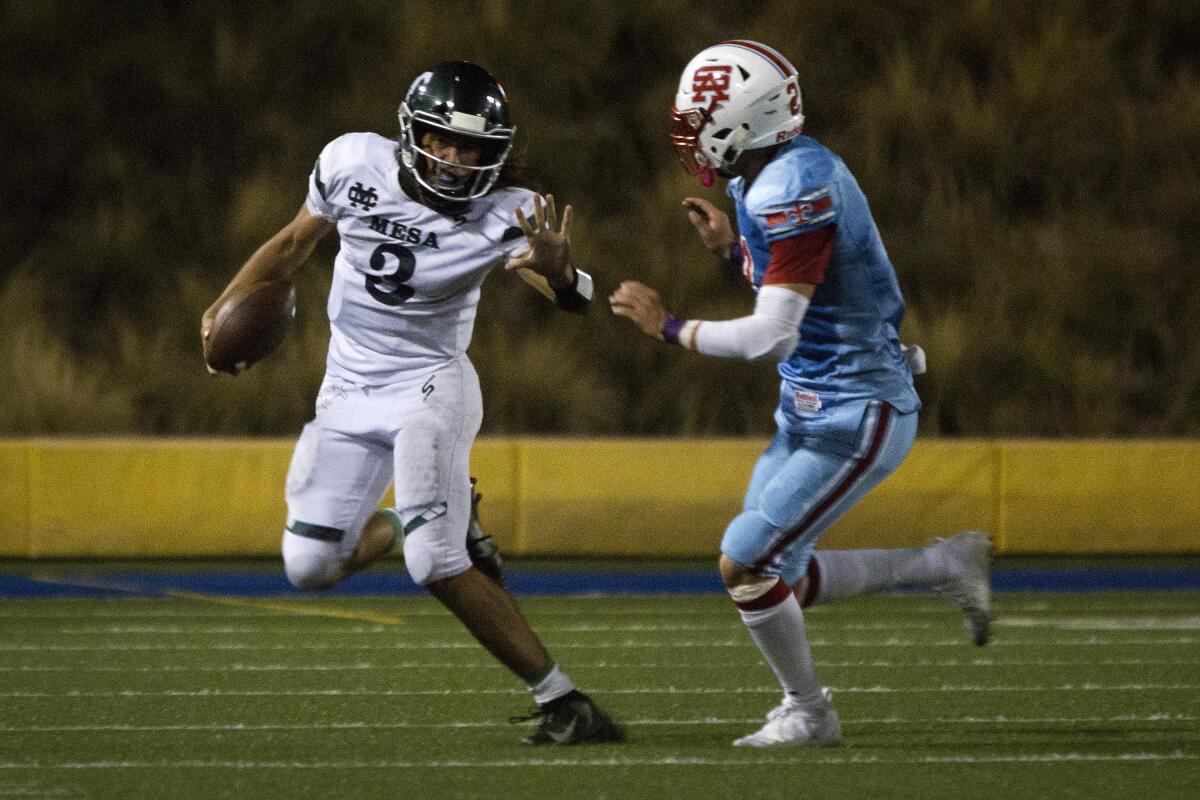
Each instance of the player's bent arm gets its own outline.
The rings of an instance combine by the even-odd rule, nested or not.
[[[559,308],[566,311],[583,313],[593,297],[593,283],[590,275],[575,267],[568,267],[573,279],[569,282],[565,282],[561,285],[552,285],[547,278],[529,269],[521,268],[514,270],[519,277],[548,299],[554,301]]]
[[[290,280],[298,268],[312,253],[319,241],[335,227],[334,223],[312,214],[304,204],[292,220],[254,252],[232,279],[210,310],[214,311],[233,290],[240,286],[260,281],[281,280]]]
[[[663,325],[663,339],[669,342],[677,343],[706,355],[751,360],[769,358],[778,361],[786,359],[795,348],[799,337],[799,329],[815,288],[812,284],[783,284],[765,286],[760,289],[752,315],[724,321],[683,320],[668,314]]]
[[[656,291],[634,281],[624,282],[610,298],[614,313],[631,318],[646,334],[711,355],[747,359],[768,358],[786,359],[796,347],[800,326],[817,285],[823,282],[826,269],[831,259],[836,231],[835,224],[828,225],[776,239],[770,243],[770,260],[765,270],[754,313],[747,317],[717,322],[680,319],[667,311]]]
[[[747,359],[772,357],[781,360],[790,355],[799,337],[799,329],[815,288],[814,284],[771,284],[760,289],[754,312],[749,316],[723,321],[683,320],[668,312],[657,291],[636,281],[624,281],[609,298],[613,312],[630,319],[647,335],[711,355]]]

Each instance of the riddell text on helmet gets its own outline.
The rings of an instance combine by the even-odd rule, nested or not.
[[[776,134],[776,143],[784,142],[801,134],[803,127],[802,123],[789,129]]]

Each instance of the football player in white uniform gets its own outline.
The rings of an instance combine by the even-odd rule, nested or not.
[[[340,239],[327,306],[331,332],[326,375],[317,399],[315,417],[302,431],[287,478],[288,517],[282,545],[286,574],[297,588],[322,589],[367,566],[401,542],[409,574],[455,614],[487,650],[528,685],[538,705],[539,728],[523,741],[532,745],[622,741],[624,731],[578,689],[547,653],[508,592],[473,565],[465,539],[473,515],[468,455],[483,418],[478,377],[466,354],[483,280],[497,264],[515,272],[566,311],[584,311],[593,295],[590,276],[570,264],[570,205],[559,216],[554,201],[522,187],[509,157],[514,132],[503,89],[484,68],[465,62],[444,62],[416,78],[399,107],[399,141],[368,133],[347,133],[324,147],[310,176],[307,199],[293,220],[253,254],[221,296],[246,282],[290,278],[324,236],[336,228]],[[395,482],[395,507],[376,511],[389,482]],[[220,298],[202,318],[202,335],[207,337]]]

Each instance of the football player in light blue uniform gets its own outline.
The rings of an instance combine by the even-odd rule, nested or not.
[[[842,730],[829,693],[816,677],[801,607],[908,584],[929,584],[962,610],[968,631],[978,645],[988,641],[990,621],[989,536],[975,530],[917,549],[813,552],[817,540],[832,523],[901,464],[913,444],[920,402],[912,382],[913,369],[923,370],[923,352],[902,346],[897,336],[905,308],[894,271],[860,187],[841,159],[802,131],[801,95],[795,68],[775,50],[757,42],[736,39],[703,50],[685,67],[676,98],[672,140],[686,169],[708,186],[720,175],[736,208],[738,238],[725,213],[703,198],[686,198],[689,217],[708,250],[737,262],[757,295],[752,315],[725,321],[684,320],[668,312],[656,291],[635,281],[625,281],[609,298],[614,312],[632,319],[646,334],[708,355],[777,361],[781,380],[774,439],[755,465],[742,511],[728,526],[721,543],[720,572],[750,634],[781,682],[785,694],[761,730],[734,741],[737,746],[836,745]]]

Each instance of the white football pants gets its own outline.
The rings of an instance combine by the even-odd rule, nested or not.
[[[281,548],[289,580],[302,589],[325,585],[353,552],[365,523],[378,507],[390,481],[395,483],[395,506],[404,527],[404,552],[407,569],[415,583],[424,584],[458,574],[471,567],[464,540],[470,513],[469,455],[483,417],[478,377],[466,355],[384,386],[365,386],[327,375],[317,398],[315,418],[305,426],[294,451],[286,486],[288,518]]]

